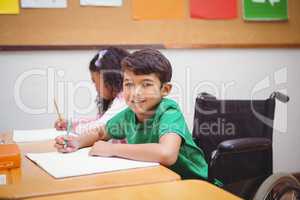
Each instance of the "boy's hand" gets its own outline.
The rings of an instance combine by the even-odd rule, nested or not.
[[[80,146],[79,142],[78,137],[72,136],[59,136],[55,138],[55,142],[56,142],[54,146],[57,150],[59,152],[64,153],[68,153],[73,152],[78,150]]]
[[[89,155],[94,156],[98,156],[109,157],[113,156],[113,144],[109,143],[110,142],[99,141],[95,143],[94,144],[91,149],[89,153]]]
[[[54,125],[56,129],[57,130],[61,130],[59,131],[63,130],[66,130],[67,128],[67,120],[63,119],[61,120],[59,119],[55,121],[55,125]]]

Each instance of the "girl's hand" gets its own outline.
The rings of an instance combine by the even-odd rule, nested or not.
[[[103,141],[99,141],[95,143],[94,144],[91,149],[89,153],[89,155],[94,156],[98,156],[109,157],[114,156],[113,153],[113,144],[112,144],[108,142]]]
[[[54,125],[56,129],[56,130],[63,131],[61,130],[66,130],[67,128],[67,120],[63,119],[60,120],[59,118],[58,120],[56,120]]]
[[[56,142],[54,146],[57,150],[59,152],[64,153],[68,153],[73,152],[78,150],[80,146],[79,142],[78,137],[74,136],[59,136],[55,138],[55,142]]]

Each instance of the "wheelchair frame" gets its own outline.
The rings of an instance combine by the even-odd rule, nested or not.
[[[233,163],[244,159],[241,155],[248,155],[261,162],[266,162],[255,170],[254,167],[247,169],[250,173],[249,175],[238,174],[236,169],[232,174],[236,173],[239,175],[224,176],[227,182],[222,188],[245,199],[261,200],[268,199],[279,199],[292,191],[296,199],[300,199],[300,185],[296,178],[288,174],[282,173],[273,174],[272,143],[273,123],[275,108],[275,103],[276,99],[284,103],[289,102],[289,97],[279,92],[273,92],[267,100],[218,100],[213,96],[207,93],[202,93],[196,98],[195,108],[193,134],[196,143],[206,154],[206,159],[209,165],[208,177],[208,181],[213,183],[216,178],[218,179],[220,175],[220,168],[224,167],[228,169],[224,158],[231,159]],[[246,138],[240,135],[236,138],[232,137],[220,136],[222,139],[212,136],[208,136],[199,130],[199,126],[205,122],[212,122],[217,123],[220,115],[225,119],[233,119],[246,116],[250,118],[249,123],[255,124],[260,128],[262,133],[259,137],[250,134],[251,130],[248,128]],[[239,128],[245,126],[245,120],[238,125]],[[211,115],[210,109],[217,111]],[[220,140],[215,144],[214,139]],[[242,165],[248,161],[241,161]],[[256,108],[261,111],[256,113]],[[202,147],[207,146],[209,150]],[[229,110],[228,114],[225,110]],[[213,145],[214,149],[210,149]],[[208,144],[202,144],[206,142]]]

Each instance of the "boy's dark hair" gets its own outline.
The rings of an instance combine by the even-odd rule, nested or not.
[[[134,72],[134,74],[139,75],[155,73],[158,77],[160,79],[161,83],[165,83],[170,81],[172,76],[172,69],[171,65],[169,61],[162,53],[157,50],[149,48],[146,49],[140,50],[139,50],[124,58],[121,63],[123,71],[124,70],[130,70]]]
[[[103,75],[104,83],[109,86],[117,93],[118,93],[123,90],[122,89],[123,78],[122,73],[121,63],[122,59],[129,55],[129,52],[124,49],[116,47],[108,47],[98,52],[90,62],[89,66],[89,70],[92,72],[101,72]]]

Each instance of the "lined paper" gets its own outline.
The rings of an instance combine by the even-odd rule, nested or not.
[[[67,0],[21,0],[21,7],[24,8],[66,8],[67,6]]]
[[[80,0],[80,5],[85,6],[122,6],[122,0]]]
[[[137,161],[120,158],[112,157],[106,157],[90,156],[88,155],[90,148],[84,148],[72,153],[61,153],[57,152],[41,153],[27,153],[26,156],[38,165],[44,170],[52,176],[56,178],[63,178],[84,175],[122,170],[138,168],[150,167],[159,165],[158,163]]]
[[[34,130],[14,130],[13,133],[13,140],[18,143],[23,142],[29,142],[42,141],[55,139],[57,136],[66,135],[66,131],[58,131],[55,129],[38,129]]]
[[[6,185],[7,183],[6,178],[6,174],[0,174],[0,185]]]

